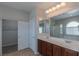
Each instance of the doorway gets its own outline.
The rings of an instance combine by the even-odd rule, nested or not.
[[[18,49],[18,22],[15,20],[9,20],[3,19],[2,22],[2,55],[8,54],[9,53],[16,52]]]

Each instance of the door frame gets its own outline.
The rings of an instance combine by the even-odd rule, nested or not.
[[[2,18],[0,18],[0,56],[2,56]]]

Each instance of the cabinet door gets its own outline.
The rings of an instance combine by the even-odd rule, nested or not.
[[[61,56],[61,47],[53,44],[53,56]]]
[[[77,52],[78,57],[79,56],[79,52]]]
[[[63,54],[61,55],[68,56],[77,56],[77,52],[75,51],[64,48],[62,51],[64,52],[62,52]]]
[[[51,43],[47,43],[47,54],[48,56],[52,56],[53,55],[52,50],[52,44]]]
[[[38,39],[38,51],[41,55],[42,49],[42,41]]]
[[[43,41],[42,41],[42,55],[46,56],[47,54],[47,42]]]

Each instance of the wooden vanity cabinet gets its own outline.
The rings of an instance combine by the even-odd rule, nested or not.
[[[63,48],[62,51],[62,56],[77,56],[77,52],[66,48]]]
[[[79,52],[74,51],[60,46],[53,44],[50,43],[42,40],[38,39],[38,51],[41,55],[48,56],[79,56]]]
[[[59,46],[53,44],[52,48],[53,46],[53,53],[52,51],[53,55],[54,56],[61,56],[62,55],[61,50],[62,48]]]
[[[54,54],[52,53],[53,51],[52,45],[53,46],[52,44],[47,42],[47,56],[52,56]]]
[[[42,40],[38,39],[38,51],[41,55],[42,53]]]
[[[42,54],[42,55],[46,56],[47,54],[47,42],[43,41],[41,42],[42,46],[41,44],[42,48],[41,46],[42,50],[41,52]]]
[[[79,52],[77,54],[79,57]]]

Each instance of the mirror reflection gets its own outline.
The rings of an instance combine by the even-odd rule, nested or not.
[[[63,38],[75,40],[79,40],[79,15],[77,13],[77,15],[75,14],[79,11],[76,12],[72,14],[73,16],[69,16],[69,15],[64,13],[64,15],[63,14],[58,16],[56,16],[50,19],[50,36],[53,37]],[[62,18],[63,15],[65,17]],[[73,14],[74,14],[75,15],[73,15]]]

